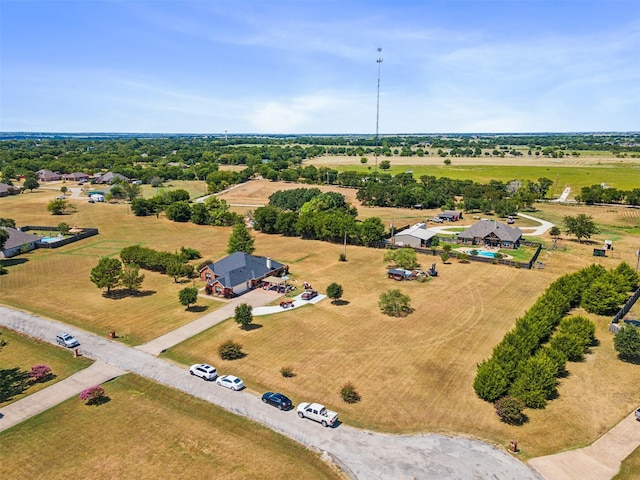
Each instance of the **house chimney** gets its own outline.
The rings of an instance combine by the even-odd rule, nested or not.
[[[272,263],[270,258],[268,256],[266,259],[266,265],[268,269],[271,269],[272,267]]]

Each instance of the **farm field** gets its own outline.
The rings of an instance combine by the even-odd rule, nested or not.
[[[171,357],[185,363],[208,360],[222,370],[233,369],[252,390],[280,389],[295,401],[318,400],[339,411],[343,420],[352,425],[393,432],[436,432],[469,435],[502,445],[517,437],[523,459],[588,444],[626,415],[640,399],[637,387],[640,375],[615,358],[607,317],[596,317],[599,344],[582,364],[568,364],[569,376],[561,380],[558,397],[543,411],[527,411],[531,422],[519,428],[506,426],[497,420],[492,406],[476,398],[471,386],[477,363],[490,355],[493,347],[555,278],[596,261],[611,269],[621,261],[635,262],[639,210],[541,204],[533,215],[560,222],[564,214],[589,212],[605,233],[594,236],[594,244],[581,244],[562,237],[559,249],[542,252],[543,269],[530,271],[494,265],[450,263],[444,266],[438,257],[420,257],[424,267],[436,263],[441,276],[425,284],[387,280],[381,250],[348,246],[346,262],[337,262],[343,245],[256,234],[256,253],[290,264],[293,279],[299,284],[307,280],[321,292],[334,280],[344,287],[343,305],[332,305],[327,299],[316,306],[255,319],[263,327],[244,332],[229,320],[169,351]],[[126,205],[78,203],[78,212],[64,217],[52,217],[45,208],[53,193],[36,192],[1,199],[3,215],[23,224],[55,225],[60,222],[100,228],[101,235],[57,250],[37,251],[8,262],[9,275],[0,276],[0,301],[55,318],[104,334],[113,327],[131,345],[145,341],[198,317],[204,312],[186,312],[176,299],[181,286],[168,277],[148,273],[142,289],[156,292],[151,295],[117,300],[105,299],[87,277],[101,255],[113,255],[131,242],[172,251],[183,245],[199,249],[205,258],[222,258],[230,229],[169,222],[163,216],[139,218],[129,213]],[[415,312],[404,320],[381,316],[377,307],[379,293],[395,287],[410,295]],[[231,204],[243,195],[259,206],[283,184],[297,189],[305,185],[250,182],[223,195]],[[377,215],[404,225],[434,215],[427,210],[365,209],[355,202],[362,217]],[[241,342],[248,356],[232,363],[219,361],[215,347],[230,337]],[[362,396],[362,402],[349,406],[340,401],[337,391],[345,381],[353,381]],[[615,256],[593,259],[590,250],[615,234]],[[298,375],[288,380],[280,376],[279,368],[290,364]],[[198,304],[214,309],[219,302],[199,300]],[[389,398],[398,399],[389,414]],[[261,191],[241,190],[250,185]],[[356,190],[336,189],[352,195]],[[45,286],[48,295],[39,294]]]
[[[133,375],[126,375],[104,385],[109,401],[99,406],[88,406],[75,397],[0,434],[0,478],[40,478],[55,479],[78,478],[129,478],[146,479],[169,478],[214,478],[218,479],[267,478],[341,479],[346,477],[320,459],[319,455],[262,426],[227,412],[213,405]],[[33,461],[35,456],[46,461]]]
[[[7,405],[49,386],[89,366],[92,362],[85,357],[74,358],[71,351],[29,338],[9,330],[3,329],[0,339],[7,342],[0,355],[0,371],[5,371],[4,375],[7,375],[9,370],[18,369],[23,372],[29,372],[34,365],[44,364],[49,366],[54,376],[51,380],[45,382],[32,384],[22,392],[13,394],[4,402],[0,401],[0,407]],[[7,381],[8,377],[4,376],[2,380]]]

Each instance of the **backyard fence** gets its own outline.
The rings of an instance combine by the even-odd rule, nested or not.
[[[613,318],[611,323],[617,324],[629,311],[634,305],[640,296],[640,288],[637,288],[631,297],[627,301]]]
[[[72,235],[50,243],[40,241],[36,242],[36,248],[57,248],[98,234],[100,232],[95,228],[82,228],[82,232]],[[31,230],[53,232],[59,232],[58,227],[46,226],[23,226],[19,229],[24,232]]]

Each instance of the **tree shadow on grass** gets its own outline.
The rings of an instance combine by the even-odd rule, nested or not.
[[[6,267],[10,267],[23,264],[29,261],[29,259],[27,258],[22,257],[20,258],[16,258],[2,259],[0,263],[2,266]]]
[[[109,396],[105,395],[98,397],[87,402],[86,404],[92,406],[97,406],[102,405],[107,403],[111,400]]]
[[[113,291],[112,289],[108,295],[107,292],[103,292],[103,297],[110,299],[117,300],[129,297],[137,298],[146,297],[152,295],[156,293],[156,291],[150,290],[141,290],[119,289],[114,289]]]
[[[5,369],[0,369],[0,402],[10,401],[15,396],[21,394],[26,391],[30,383],[28,373],[29,372],[23,371],[16,367],[17,368]]]
[[[205,305],[193,305],[195,306],[191,306],[186,310],[193,312],[200,313],[205,311],[208,310],[209,307]]]
[[[636,365],[640,365],[640,355],[636,356],[623,356],[619,354],[618,357],[623,362],[632,364]]]
[[[263,327],[263,325],[262,324],[252,323],[248,325],[244,326],[246,327],[241,328],[246,331],[251,331],[259,329]]]
[[[332,301],[332,304],[338,306],[345,306],[349,304],[350,302],[346,300],[338,299]]]

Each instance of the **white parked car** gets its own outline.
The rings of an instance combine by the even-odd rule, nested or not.
[[[300,418],[308,418],[320,423],[325,427],[337,425],[338,420],[338,415],[336,412],[329,410],[323,405],[316,403],[311,403],[303,402],[298,405],[297,409],[297,413]]]
[[[238,391],[244,388],[244,384],[241,379],[233,375],[221,375],[216,381],[217,384],[225,387],[235,391]]]
[[[56,339],[57,343],[62,346],[69,348],[78,347],[80,344],[77,339],[68,333],[64,332],[60,332],[62,333],[57,334]]]
[[[206,364],[195,364],[190,367],[189,371],[191,375],[197,376],[205,380],[210,381],[215,380],[217,376],[217,372],[216,368],[210,365]]]

